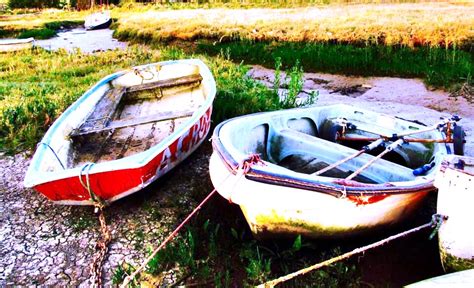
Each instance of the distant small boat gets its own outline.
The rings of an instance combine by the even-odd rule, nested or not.
[[[141,189],[169,171],[194,151],[204,140],[210,128],[212,105],[216,90],[214,78],[205,64],[199,60],[180,60],[150,64],[119,72],[105,77],[68,108],[51,126],[40,143],[34,155],[23,182],[26,187],[32,187],[52,201],[61,204],[92,205],[98,202],[108,203],[124,197]]]
[[[435,189],[433,183],[435,171],[448,151],[446,143],[441,143],[445,136],[435,124],[432,128],[386,115],[344,105],[328,106],[270,112],[243,116],[223,122],[215,128],[213,136],[213,152],[210,162],[210,176],[215,187],[223,197],[240,206],[255,237],[260,238],[279,237],[300,234],[310,237],[344,237],[398,222],[412,212],[427,194]],[[248,172],[244,175],[236,168],[252,155],[259,155],[263,162],[252,165]],[[390,138],[403,135],[413,135],[410,143]],[[436,143],[419,143],[429,138]],[[334,168],[322,173],[327,167],[331,164]],[[386,142],[380,139],[381,135],[386,135]],[[385,153],[382,159],[375,159]],[[378,139],[373,142],[366,139]]]
[[[112,21],[110,11],[103,11],[101,12],[94,13],[90,15],[88,15],[85,19],[85,21],[84,26],[86,30],[95,30],[108,28],[111,25]]]
[[[448,216],[448,218],[441,227],[438,233],[439,237],[440,253],[443,266],[446,271],[458,271],[474,268],[474,231],[473,227],[474,213],[473,205],[474,201],[474,158],[449,155],[445,160],[440,167],[440,171],[437,173],[434,185],[438,188],[438,194],[437,213]]]
[[[31,37],[30,38],[22,39],[0,39],[0,52],[5,52],[16,51],[26,49],[30,49],[33,47],[35,39]]]
[[[410,288],[469,288],[474,287],[474,269],[467,270],[448,274],[435,277],[405,286],[405,287]]]

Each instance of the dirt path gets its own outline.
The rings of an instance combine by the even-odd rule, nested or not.
[[[450,97],[449,93],[439,90],[431,91],[427,89],[421,80],[384,77],[348,77],[337,75],[314,73],[305,73],[304,92],[316,91],[320,92],[316,105],[326,105],[340,103],[350,104],[358,107],[397,116],[410,120],[417,120],[427,125],[432,125],[438,122],[440,118],[456,114],[464,118],[458,123],[465,129],[467,142],[465,148],[465,155],[474,156],[474,103],[470,103],[463,97]],[[249,76],[271,87],[274,79],[274,71],[260,66],[255,66],[249,72]],[[302,93],[300,97],[306,97],[307,93]]]

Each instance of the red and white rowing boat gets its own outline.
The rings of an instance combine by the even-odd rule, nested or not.
[[[216,91],[215,82],[209,68],[201,60],[180,60],[156,63],[137,67],[110,75],[102,79],[73,104],[55,121],[39,144],[25,177],[24,186],[33,188],[58,204],[85,205],[111,202],[138,191],[169,171],[194,151],[204,140],[210,128],[212,105]]]

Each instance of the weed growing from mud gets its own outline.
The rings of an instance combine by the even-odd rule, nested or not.
[[[67,218],[70,227],[72,227],[75,232],[82,232],[82,231],[96,226],[97,225],[97,221],[91,214],[87,213],[80,213],[83,215],[72,215],[71,217]]]

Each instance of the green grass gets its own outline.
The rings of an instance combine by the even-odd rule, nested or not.
[[[62,21],[55,21],[47,22],[43,24],[39,27],[33,27],[29,28],[23,27],[10,26],[6,25],[4,26],[0,26],[0,38],[14,37],[22,39],[32,37],[36,39],[48,39],[56,36],[57,30],[64,29],[70,29],[82,25],[84,22],[79,20],[75,21],[66,20]]]
[[[247,236],[247,228],[231,225],[230,230],[225,221],[221,221],[222,225],[209,220],[202,222],[202,217],[180,234],[154,257],[148,264],[145,271],[139,274],[134,284],[138,286],[161,286],[166,284],[162,282],[172,270],[176,281],[167,285],[189,285],[193,282],[199,286],[230,287],[251,287],[298,270],[320,261],[342,254],[339,246],[317,246],[298,235],[293,241],[275,241],[259,242]],[[339,262],[288,282],[293,287],[308,287],[316,285],[318,287],[360,287],[360,272],[351,261]],[[119,285],[136,267],[132,268],[130,264],[125,263],[115,269],[113,283]]]
[[[424,79],[427,84],[432,86],[448,88],[456,84],[462,83],[474,75],[474,57],[471,52],[423,47],[413,49],[407,47],[361,46],[334,44],[297,43],[278,43],[252,42],[244,41],[240,42],[212,43],[208,41],[199,41],[196,52],[211,55],[217,55],[223,51],[232,59],[237,62],[243,61],[247,64],[259,64],[272,68],[277,58],[281,59],[284,68],[289,68],[297,62],[301,63],[304,72],[319,72],[363,76],[377,76],[416,77]]]

